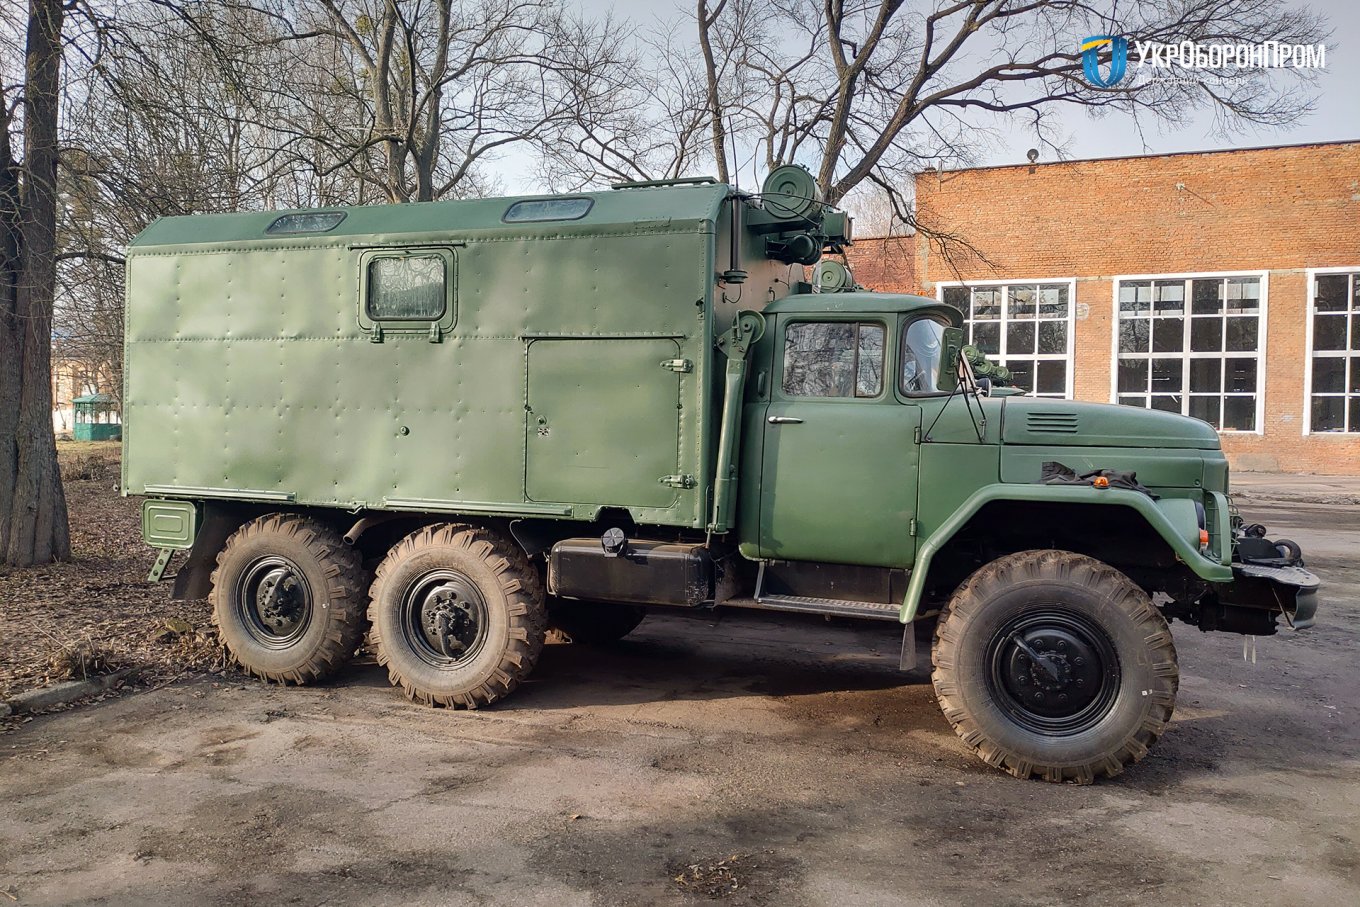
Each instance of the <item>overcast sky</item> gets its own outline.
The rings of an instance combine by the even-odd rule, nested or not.
[[[1227,136],[1212,133],[1212,116],[1206,109],[1196,122],[1174,131],[1162,132],[1160,123],[1145,121],[1142,135],[1130,117],[1113,113],[1097,119],[1076,108],[1059,108],[1055,115],[1066,138],[1064,157],[1087,158],[1311,142],[1360,138],[1360,14],[1360,0],[1321,0],[1306,5],[1328,16],[1333,33],[1328,45],[1326,69],[1319,75],[1317,108],[1298,124],[1286,130],[1246,129]],[[593,16],[612,10],[616,16],[625,16],[644,30],[664,21],[674,21],[681,12],[691,12],[694,4],[688,0],[630,0],[624,4],[605,0],[569,0]],[[979,164],[1023,163],[1026,150],[1037,145],[1032,135],[1017,129],[980,156]],[[523,181],[524,169],[516,164],[503,170],[508,189]],[[522,191],[542,191],[537,187],[523,185]],[[1084,36],[1073,36],[1074,43]]]

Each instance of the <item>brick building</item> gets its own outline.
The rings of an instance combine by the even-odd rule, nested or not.
[[[1360,141],[1346,142],[922,172],[915,177],[917,216],[923,231],[909,237],[859,241],[851,257],[857,278],[867,286],[939,297],[964,309],[972,342],[1016,372],[1017,382],[1038,394],[1159,408],[1205,419],[1219,428],[1234,468],[1360,475]]]

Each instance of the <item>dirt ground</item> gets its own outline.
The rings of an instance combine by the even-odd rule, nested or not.
[[[155,555],[140,540],[140,499],[120,497],[117,492],[121,448],[118,442],[57,442],[70,519],[73,561],[22,570],[0,568],[0,700],[44,684],[127,668],[137,669],[131,685],[149,687],[173,678],[223,670],[224,662],[203,602],[169,602],[169,584],[152,585],[145,581]]]
[[[925,671],[901,675],[894,629],[736,616],[720,621],[654,616],[616,648],[551,646],[531,682],[498,708],[475,713],[425,709],[402,700],[373,665],[356,665],[332,686],[296,690],[207,676],[34,720],[0,736],[0,904],[164,905],[317,904],[755,904],[1360,904],[1360,565],[1360,513],[1353,507],[1272,505],[1246,514],[1299,541],[1328,586],[1318,628],[1260,640],[1255,665],[1242,658],[1242,638],[1176,626],[1183,676],[1175,722],[1150,757],[1120,777],[1088,788],[1019,781],[987,768],[966,752],[935,707]]]

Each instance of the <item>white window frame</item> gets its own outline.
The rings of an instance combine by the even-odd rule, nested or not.
[[[1076,292],[1077,278],[997,279],[965,281],[940,281],[935,283],[937,300],[944,303],[944,289],[955,287],[996,287],[1002,289],[1002,317],[999,322],[1001,350],[1006,350],[1006,326],[1009,322],[1008,311],[1008,290],[1010,286],[1039,285],[1065,285],[1068,290],[1068,308],[1066,338],[1066,351],[1062,354],[1040,354],[1030,357],[1032,361],[1055,361],[1061,358],[1066,363],[1064,397],[1070,400],[1074,397],[1075,375],[1075,326],[1077,305]],[[964,312],[964,322],[966,327],[969,313]],[[1002,352],[997,358],[1004,359],[1006,354]],[[1036,391],[1029,389],[1029,393],[1038,395]]]
[[[1231,271],[1120,275],[1111,278],[1111,318],[1110,403],[1118,404],[1119,327],[1120,323],[1119,292],[1121,283],[1130,281],[1187,280],[1211,278],[1257,278],[1260,282],[1260,295],[1258,319],[1257,380],[1256,401],[1253,430],[1227,429],[1216,429],[1220,434],[1264,436],[1266,384],[1266,356],[1268,333],[1269,272],[1265,270],[1233,270]],[[1180,355],[1181,359],[1204,358],[1224,358],[1224,352],[1192,353],[1187,346]],[[1188,331],[1191,321],[1191,298],[1188,292],[1185,301],[1185,319]],[[1188,414],[1189,391],[1187,386],[1183,391],[1183,415]]]
[[[1315,302],[1315,283],[1318,276],[1341,274],[1360,274],[1360,264],[1349,267],[1334,267],[1310,268],[1306,270],[1305,302],[1306,316],[1305,344],[1306,358],[1304,368],[1302,422],[1302,435],[1323,438],[1336,438],[1354,441],[1360,433],[1360,429],[1336,432],[1313,432],[1311,428],[1312,386],[1312,378],[1315,353],[1313,348],[1314,336]]]

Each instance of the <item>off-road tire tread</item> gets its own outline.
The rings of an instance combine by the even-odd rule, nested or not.
[[[517,547],[486,529],[465,524],[443,523],[424,527],[408,535],[396,544],[377,567],[369,598],[369,646],[375,652],[379,664],[387,668],[390,684],[400,687],[409,700],[434,707],[441,706],[473,710],[489,705],[508,695],[532,672],[542,651],[547,627],[547,615],[541,575]],[[472,691],[448,695],[435,694],[416,687],[391,664],[379,630],[378,609],[384,586],[396,563],[419,550],[430,546],[451,546],[472,550],[493,569],[509,602],[508,644],[490,678]]]
[[[1036,777],[1053,782],[1093,783],[1098,777],[1113,777],[1143,758],[1170,723],[1179,682],[1179,667],[1171,633],[1164,618],[1145,593],[1123,573],[1091,557],[1061,550],[1031,550],[1004,556],[978,569],[960,586],[941,613],[932,646],[932,681],[941,709],[958,736],[988,764],[1021,779]],[[976,617],[991,596],[1018,583],[1064,581],[1106,590],[1112,602],[1141,627],[1151,660],[1154,688],[1149,694],[1152,708],[1144,721],[1113,755],[1084,765],[1056,766],[1039,764],[1018,758],[987,737],[957,699],[958,684],[953,672],[956,650],[964,626]]]
[[[302,666],[286,672],[264,670],[244,663],[234,651],[224,644],[233,662],[251,675],[270,682],[303,685],[317,682],[332,676],[348,663],[355,653],[366,632],[366,593],[369,583],[358,552],[346,544],[335,529],[315,519],[295,514],[274,513],[248,521],[230,536],[217,556],[209,596],[213,623],[222,639],[219,607],[228,604],[220,600],[219,575],[234,545],[239,546],[256,536],[277,533],[300,540],[326,566],[329,627],[320,646]]]

